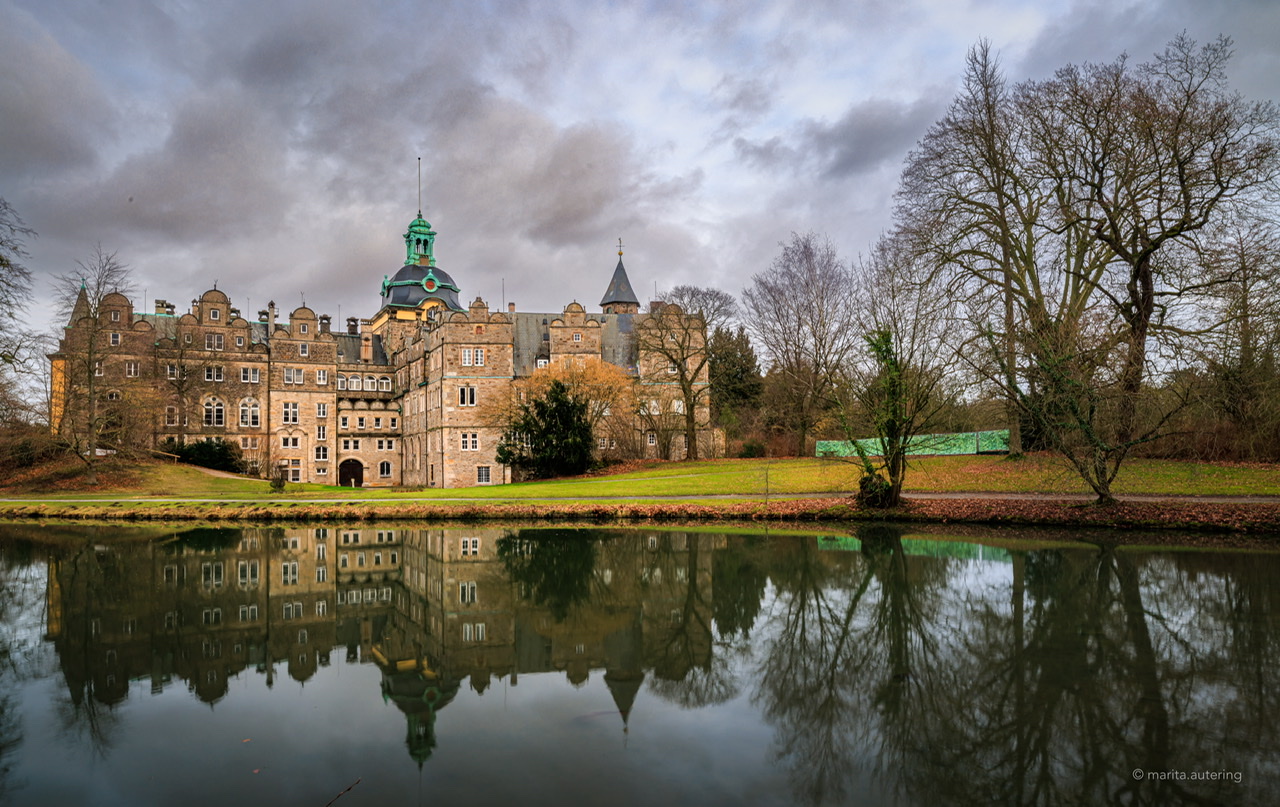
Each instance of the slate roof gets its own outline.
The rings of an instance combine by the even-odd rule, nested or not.
[[[616,303],[627,303],[639,305],[639,301],[630,283],[622,261],[620,257],[609,285],[600,303],[601,306]]]

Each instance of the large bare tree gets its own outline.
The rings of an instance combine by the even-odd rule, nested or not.
[[[101,435],[109,424],[109,411],[102,405],[100,384],[107,362],[122,346],[110,344],[109,332],[120,329],[120,325],[111,323],[103,310],[104,300],[113,293],[128,295],[133,291],[130,269],[118,260],[114,252],[106,252],[99,244],[86,259],[77,261],[77,270],[55,276],[53,282],[55,309],[67,323],[64,339],[53,361],[61,364],[60,372],[55,370],[50,410],[59,410],[62,417],[51,416],[52,426],[60,437],[88,466],[87,482],[97,483],[96,462]]]
[[[1152,389],[1173,380],[1179,340],[1201,337],[1185,310],[1214,281],[1175,255],[1196,232],[1273,185],[1280,167],[1274,107],[1246,102],[1227,89],[1224,70],[1231,51],[1226,38],[1202,47],[1181,36],[1150,63],[1133,68],[1124,57],[1109,64],[1064,67],[1049,81],[1024,82],[1008,93],[985,44],[971,52],[966,89],[909,160],[898,212],[955,281],[957,290],[988,302],[1003,299],[1003,324],[990,317],[978,328],[997,382],[1047,443],[1062,453],[1103,502],[1112,501],[1111,485],[1132,448],[1162,435],[1181,397]]]
[[[813,232],[801,234],[793,233],[767,271],[755,275],[742,297],[747,316],[745,325],[759,347],[764,351],[772,372],[788,386],[789,422],[794,425],[798,439],[797,453],[804,454],[806,441],[821,412],[831,405],[836,382],[850,355],[861,342],[852,323],[855,293],[851,275],[830,240]]]
[[[867,502],[879,506],[898,506],[906,473],[908,453],[913,450],[928,449],[920,441],[940,424],[957,399],[961,375],[954,372],[963,314],[925,261],[912,255],[910,240],[899,233],[881,238],[869,255],[854,266],[858,303],[855,309],[857,332],[863,336],[866,349],[853,354],[844,369],[837,410],[843,428],[850,441],[871,435],[879,442],[880,467],[888,486]],[[862,459],[871,478],[870,458]]]
[[[675,415],[682,415],[687,459],[696,460],[701,456],[697,432],[710,426],[709,413],[708,334],[731,320],[736,315],[737,305],[732,295],[716,289],[682,285],[663,293],[661,303],[652,304],[647,315],[638,318],[634,337],[640,361],[640,376],[643,383],[650,385],[673,385],[679,405]]]

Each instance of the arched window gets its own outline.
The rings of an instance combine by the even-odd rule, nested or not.
[[[258,402],[253,399],[246,399],[241,402],[239,411],[240,415],[240,426],[245,427],[258,427],[260,424],[260,408]]]
[[[385,478],[392,476],[392,467],[390,461],[384,461],[379,464],[379,477]]]
[[[347,387],[347,381],[346,376],[339,374],[336,376],[337,390],[345,390]]]
[[[353,375],[349,377],[349,390],[361,390],[361,377],[357,375]]]
[[[377,390],[377,381],[375,377],[370,375],[365,377],[365,389],[369,391],[373,391]]]
[[[392,387],[390,377],[383,376],[378,379],[378,389],[381,391],[391,391]]]
[[[224,405],[218,398],[211,398],[204,403],[204,426],[209,427],[221,427],[225,425],[224,412]]]

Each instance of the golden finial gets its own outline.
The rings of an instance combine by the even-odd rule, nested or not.
[[[621,259],[623,252],[623,245],[622,240],[619,236],[618,243],[618,254]]]

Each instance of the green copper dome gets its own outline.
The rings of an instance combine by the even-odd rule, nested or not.
[[[434,265],[435,261],[433,252],[436,233],[422,216],[419,210],[418,217],[411,222],[407,231],[404,235],[406,247],[406,255],[405,264],[419,264]]]

